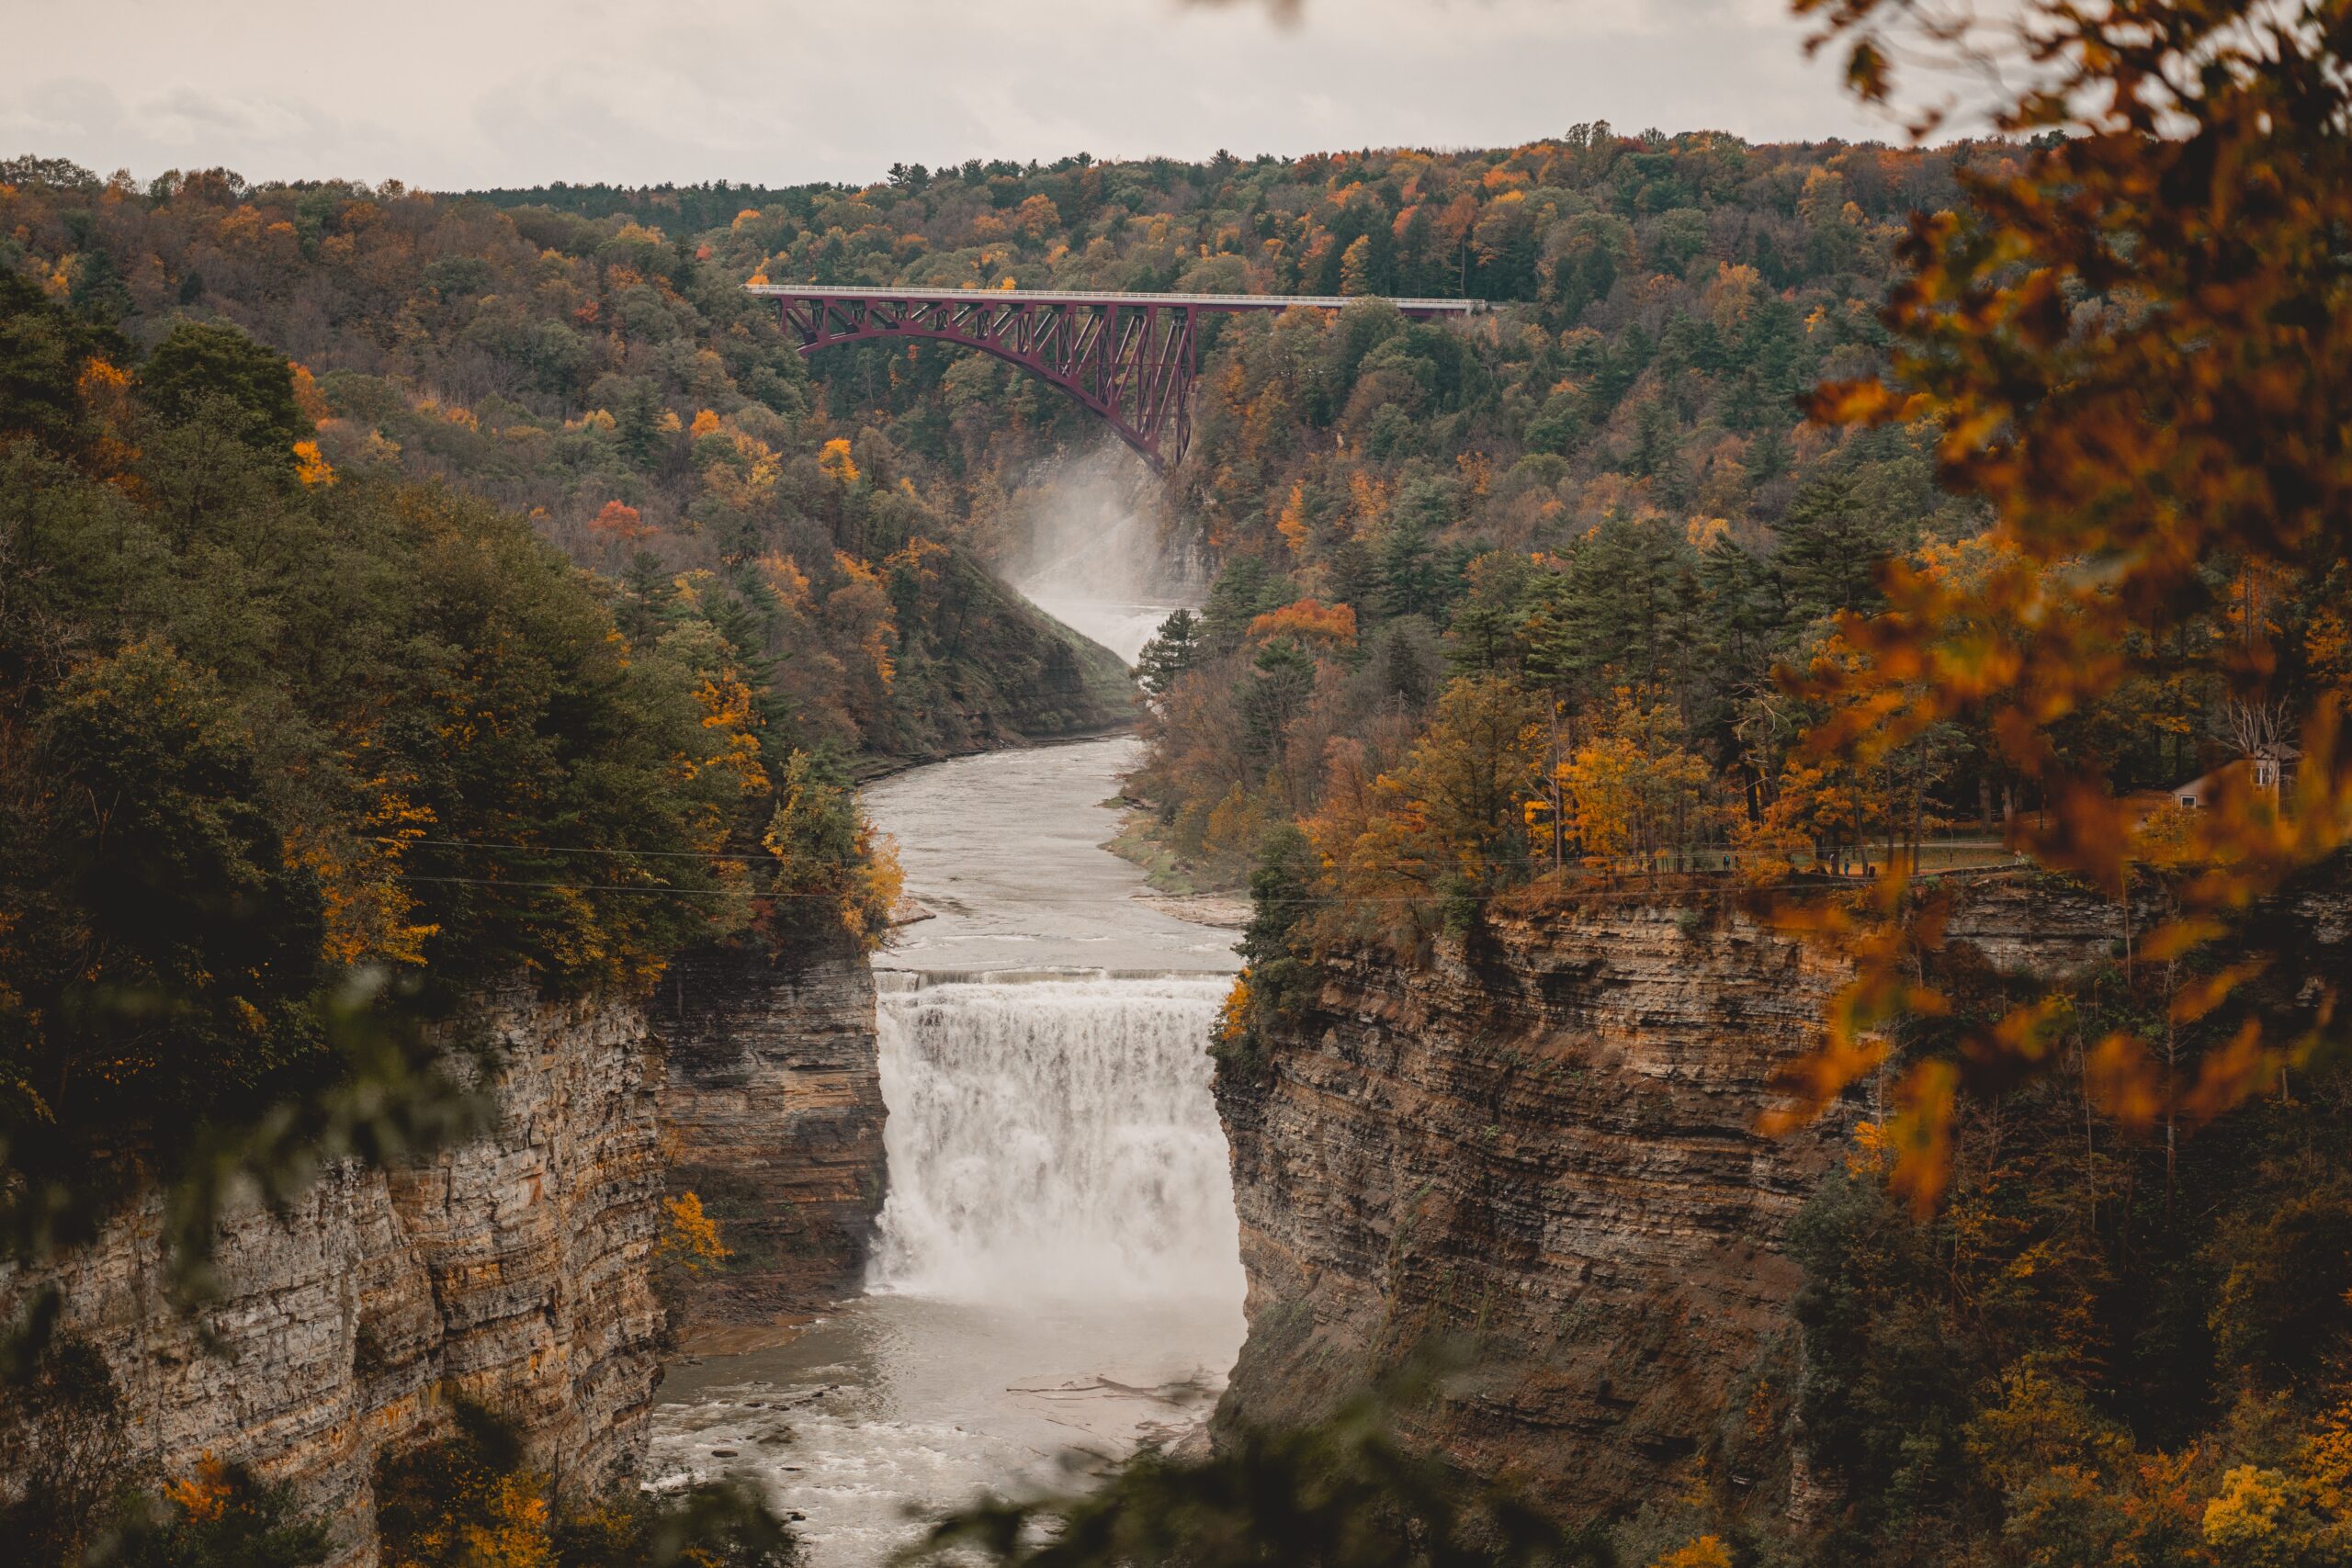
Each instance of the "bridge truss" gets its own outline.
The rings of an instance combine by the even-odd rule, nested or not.
[[[754,285],[749,292],[777,300],[783,328],[805,355],[838,344],[888,338],[929,338],[975,348],[1023,367],[1060,388],[1101,418],[1159,473],[1179,463],[1189,445],[1201,319],[1204,315],[1340,308],[1351,301],[1341,298],[1226,295],[1166,295],[1009,290],[885,289]],[[1409,319],[1469,315],[1487,309],[1483,300],[1400,299],[1392,302]]]

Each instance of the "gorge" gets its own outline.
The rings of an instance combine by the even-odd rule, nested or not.
[[[656,1413],[653,1474],[666,1479],[749,1467],[797,1512],[819,1564],[865,1568],[909,1537],[904,1507],[963,1504],[980,1488],[1056,1485],[1065,1449],[1119,1458],[1146,1432],[1198,1421],[1240,1341],[1241,1282],[1225,1144],[1209,1094],[1208,1030],[1229,982],[1231,933],[1176,920],[1133,898],[1141,874],[1096,848],[1114,822],[1102,805],[1133,750],[1122,737],[954,761],[868,786],[867,809],[899,839],[911,896],[927,912],[878,956],[878,1081],[886,1102],[889,1180],[864,1295],[840,1303],[784,1347],[672,1370]]]
[[[1401,1429],[1476,1476],[1510,1482],[1566,1516],[1622,1513],[1724,1458],[1734,1417],[1777,1424],[1774,1469],[1742,1476],[1757,1507],[1804,1524],[1834,1504],[1789,1426],[1798,1366],[1791,1219],[1842,1161],[1864,1102],[1785,1138],[1755,1122],[1845,970],[1706,882],[1616,891],[1491,918],[1412,964],[1375,947],[1326,954],[1311,992],[1260,1049],[1213,1056],[1236,931],[1174,918],[1133,867],[1101,850],[1137,743],[1115,735],[938,761],[867,785],[865,809],[898,841],[911,904],[880,955],[817,952],[782,967],[737,950],[687,954],[640,1009],[502,1003],[484,1015],[504,1051],[494,1134],[417,1168],[334,1173],[288,1213],[247,1213],[221,1235],[222,1299],[185,1323],[168,1311],[152,1203],[57,1272],[70,1330],[115,1366],[141,1445],[167,1470],[217,1453],[286,1477],[337,1525],[343,1563],[368,1562],[371,1462],[440,1429],[456,1397],[513,1418],[560,1487],[752,1477],[794,1519],[818,1568],[870,1568],[913,1538],[912,1510],[1079,1487],[1135,1450],[1317,1420],[1418,1346],[1470,1335],[1476,1370],[1434,1404],[1398,1412]],[[1949,929],[1960,949],[2011,971],[2089,972],[2127,933],[2121,908],[2000,873],[1963,880]],[[679,1353],[662,1370],[654,1265],[663,1195],[698,1194],[733,1256],[666,1303]],[[2321,886],[2292,911],[2303,969],[2343,964],[2352,927],[2340,895]],[[1122,611],[1082,602],[1056,608],[1118,633]]]
[[[2352,579],[2342,541],[2338,230],[2295,215],[2241,318],[2170,266],[2135,224],[2145,202],[2175,204],[2175,236],[2231,233],[2199,184],[2271,169],[2332,213],[2342,151],[2169,165],[2161,136],[1782,143],[1580,125],[1511,146],[893,168],[875,183],[413,191],[393,180],[251,184],[223,168],[107,179],[61,158],[0,160],[0,1540],[42,1568],[647,1568],[684,1531],[723,1568],[878,1568],[937,1514],[989,1495],[991,1529],[1072,1527],[1061,1568],[1128,1568],[1161,1530],[1290,1568],[1430,1568],[1459,1519],[1483,1568],[1515,1522],[1579,1568],[2340,1568],[2352,1554],[2352,1084],[2342,1043],[2352,961]],[[809,362],[764,290],[937,306],[1041,335],[1227,296],[1176,339],[1095,340],[1101,374],[1189,390],[1150,474],[1001,337],[843,342]],[[2045,253],[2039,295],[1984,260]]]

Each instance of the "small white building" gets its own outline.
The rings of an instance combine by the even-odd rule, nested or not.
[[[2212,772],[2178,785],[2168,794],[2181,807],[2192,809],[2207,809],[2221,789],[2222,779],[2245,776],[2250,769],[2253,788],[2277,801],[2291,772],[2296,751],[2290,747],[2266,747]]]

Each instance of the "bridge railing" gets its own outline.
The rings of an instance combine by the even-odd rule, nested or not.
[[[1127,291],[1076,291],[973,288],[952,289],[763,284],[745,286],[752,295],[785,299],[931,301],[975,304],[996,302],[1048,304],[1175,306],[1227,311],[1281,310],[1295,307],[1340,310],[1366,297],[1156,293]],[[1425,298],[1388,298],[1386,301],[1406,314],[1477,315],[1492,310],[1492,302],[1476,299]]]

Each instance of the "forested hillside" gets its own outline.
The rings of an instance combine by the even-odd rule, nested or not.
[[[1879,316],[1908,214],[1958,204],[1961,174],[2014,175],[2016,145],[1754,147],[1720,135],[1623,137],[1600,125],[1522,148],[1457,155],[1378,151],[1282,160],[904,168],[870,188],[495,192],[519,214],[541,199],[603,222],[696,221],[734,202],[738,214],[695,243],[728,276],[788,282],[1480,296],[1500,307],[1470,325],[1409,324],[1382,305],[1212,322],[1194,449],[1159,504],[1164,532],[1203,541],[1225,573],[1204,613],[1152,654],[1154,759],[1141,778],[1179,852],[1238,882],[1275,824],[1306,824],[1335,891],[1394,936],[1424,939],[1477,900],[1555,867],[1857,867],[1914,858],[1919,840],[1973,837],[1957,857],[1997,858],[2002,824],[2040,798],[1981,730],[1946,725],[1901,754],[1855,765],[1800,755],[1794,742],[1826,708],[1772,678],[1780,666],[1833,674],[1858,662],[1834,616],[1882,606],[1874,562],[1908,554],[1930,579],[1976,582],[2005,564],[1978,541],[1986,514],[1937,488],[1928,426],[1845,433],[1802,418],[1801,394],[1881,365],[1888,339]],[[2341,579],[2285,590],[2255,575],[2217,583],[2202,629],[2173,632],[2168,661],[2060,726],[2063,745],[2124,791],[2169,788],[2241,754],[2248,716],[2223,703],[2218,654],[2252,622],[2274,626],[2295,693],[2347,681]],[[1023,375],[984,357],[920,345],[842,351],[817,369],[826,394],[940,478],[978,548],[1003,549],[1032,458],[1090,439],[1079,414]]]
[[[794,356],[744,281],[1344,293],[1361,304],[1212,325],[1193,451],[1149,508],[1165,538],[1198,542],[1219,570],[1203,613],[1175,617],[1146,657],[1148,761],[1135,783],[1176,852],[1259,896],[1222,1070],[1265,1071],[1261,1035],[1337,945],[1409,959],[1476,939],[1487,908],[1643,895],[1628,881],[1708,873],[1711,891],[2009,856],[2093,798],[2138,834],[2132,854],[2064,841],[2052,856],[2145,921],[2198,920],[2052,992],[1942,958],[1930,1004],[1809,1077],[1825,1100],[1889,1058],[1931,1086],[1883,1115],[1801,1227],[1806,1338],[1758,1371],[1750,1414],[1623,1539],[1682,1568],[1770,1562],[2294,1564],[2346,1561],[2347,1216],[2344,1080],[2323,1054],[2265,1055],[2256,1013],[2280,998],[2315,1042],[2335,1007],[2332,977],[2233,998],[2243,964],[2293,951],[2268,892],[2325,847],[2291,815],[2294,718],[2352,694],[2352,570],[2323,552],[2197,548],[2158,602],[1994,530],[2001,491],[1953,493],[1938,472],[1974,435],[1890,393],[1874,423],[1805,418],[1806,392],[1888,367],[1887,302],[1908,220],[2028,175],[2026,144],[1766,146],[1589,127],[1514,150],[899,170],[871,187],[558,187],[458,197],[331,183],[251,190],[220,171],[136,184],[28,162],[0,167],[7,597],[9,874],[56,911],[7,926],[22,1105],[154,1105],[311,1050],[300,1009],[334,964],[363,956],[638,975],[705,913],[582,891],[551,919],[501,901],[499,878],[569,885],[577,847],[664,852],[726,921],[871,899],[821,755],[904,756],[1102,718],[1111,678],[987,583],[1057,468],[1108,439],[1053,392],[993,360],[922,344]],[[1962,624],[1941,664],[1840,614],[1995,602],[2034,628],[2030,660],[1984,624]],[[1921,942],[1855,899],[1810,917],[1909,999],[1928,983]],[[2176,788],[2214,772],[2270,832],[2240,883],[2198,874],[2219,851]],[[195,987],[206,1055],[157,1066],[101,998]],[[1789,1459],[1792,1412],[1821,1476],[1815,1534],[1751,1506],[1743,1484]],[[1498,302],[1467,325],[1410,324],[1378,297],[1462,293]],[[2018,710],[1918,710],[1930,673],[1953,690],[2021,692]],[[2081,282],[2033,321],[2100,320]],[[823,851],[777,866],[748,853],[762,833]],[[2340,890],[2341,859],[2294,889]]]
[[[301,377],[280,354],[219,321],[179,321],[146,353],[17,274],[0,274],[0,1237],[12,1304],[0,1348],[13,1393],[0,1427],[0,1469],[27,1484],[0,1502],[9,1536],[30,1561],[243,1562],[320,1562],[323,1529],[286,1520],[288,1496],[212,1465],[165,1501],[134,1496],[119,1382],[80,1340],[45,1341],[58,1303],[25,1279],[160,1182],[173,1292],[201,1300],[219,1216],[254,1192],[290,1204],[330,1161],[429,1153],[485,1125],[471,1035],[425,1029],[485,994],[520,987],[553,999],[639,994],[685,945],[732,938],[768,947],[877,941],[897,886],[831,761],[794,743],[756,652],[688,594],[659,606],[570,566],[517,516],[450,487],[333,466],[319,448]]]
[[[339,437],[311,376],[229,324],[181,319],[143,355],[116,326],[17,274],[0,274],[0,547],[6,570],[0,680],[8,722],[0,810],[10,903],[0,929],[13,1157],[25,1162],[43,1142],[188,1128],[187,1114],[243,1117],[329,1068],[326,997],[366,968],[428,976],[441,997],[524,977],[557,994],[641,987],[680,945],[757,927],[778,938],[841,924],[870,941],[889,897],[888,862],[871,866],[822,722],[804,722],[741,604],[703,589],[695,575],[634,587],[571,569],[514,513],[379,462],[338,468],[325,452]],[[927,592],[969,570],[933,550],[915,581]],[[892,605],[868,571],[876,660]]]
[[[1857,621],[1905,596],[2066,598],[2075,563],[2032,559],[1991,530],[1993,509],[1939,486],[1938,423],[1814,423],[1799,405],[1813,386],[1879,374],[1894,346],[1882,314],[1911,212],[1965,206],[1964,174],[1997,186],[2027,172],[2021,145],[1773,148],[1713,136],[1623,138],[1591,127],[1555,142],[1476,154],[1357,153],[1284,161],[906,170],[865,192],[551,192],[582,212],[649,220],[742,198],[742,212],[699,241],[738,275],[786,282],[1480,295],[1499,308],[1466,326],[1411,325],[1382,303],[1218,323],[1204,361],[1198,440],[1163,502],[1162,526],[1204,538],[1222,570],[1201,615],[1177,617],[1144,659],[1150,754],[1135,785],[1194,869],[1252,881],[1258,909],[1223,1048],[1227,1073],[1278,1072],[1266,1042],[1332,946],[1370,942],[1410,960],[1446,938],[1475,946],[1485,909],[1642,897],[1642,879],[1708,871],[1726,891],[1809,874],[2003,863],[2086,780],[2142,828],[2124,929],[2177,919],[2213,840],[2173,789],[2216,769],[2239,796],[2301,714],[2351,687],[2352,577],[2221,549],[2195,563],[2192,587],[2080,664],[2106,683],[2035,711],[2037,750],[1992,712],[1906,728],[1898,746],[1856,744],[1899,708],[1869,681],[1887,654]],[[2306,903],[2224,913],[2217,952],[2172,933],[2051,991],[1939,953],[1932,1010],[1898,1024],[1894,1059],[1907,1073],[1972,1063],[1969,1100],[1874,1101],[1860,1148],[1798,1226],[1805,1332],[1758,1365],[1683,1498],[1659,1498],[1613,1535],[1626,1562],[2252,1563],[2339,1561],[2345,1478],[2345,1088],[2328,1063],[2196,1135],[2256,1072],[2245,1042],[2325,1019],[2303,941],[2343,881],[2340,859],[2296,885]],[[994,362],[921,348],[862,350],[820,370],[830,393],[957,479],[978,527],[1026,454],[1086,434],[1051,397]],[[1815,1469],[1797,1520],[1778,1507],[1792,1450]],[[1887,939],[1836,912],[1812,917],[1852,947]],[[2276,964],[2282,988],[2233,992],[2250,965]],[[2155,1073],[2132,1066],[2131,1038],[2166,1054]],[[1885,950],[1926,974],[1925,936]]]
[[[229,323],[295,361],[297,408],[328,472],[440,479],[529,519],[538,536],[623,587],[623,617],[640,628],[676,615],[710,615],[759,666],[775,696],[764,716],[797,743],[883,759],[936,755],[1020,734],[1093,727],[1125,717],[1125,694],[1113,661],[1071,643],[991,581],[964,544],[963,509],[927,469],[854,416],[834,418],[764,311],[684,236],[534,207],[510,214],[478,200],[331,183],[251,190],[224,170],[107,185],[72,166],[21,160],[0,168],[0,264],[142,352],[185,319]]]

